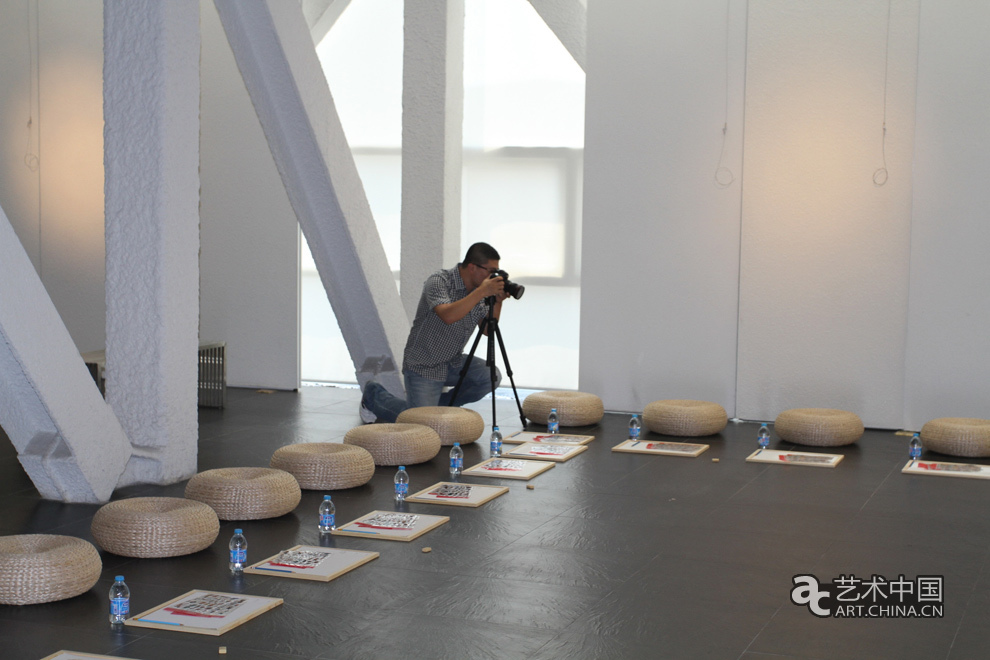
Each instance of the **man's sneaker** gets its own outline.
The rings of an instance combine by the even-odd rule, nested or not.
[[[359,412],[362,422],[366,424],[370,424],[376,422],[377,416],[370,410],[366,407],[362,401]]]
[[[362,397],[359,412],[362,422],[368,424],[376,422],[377,416],[370,410],[366,404],[366,399],[368,399],[370,389],[379,385],[372,380],[366,383]]]

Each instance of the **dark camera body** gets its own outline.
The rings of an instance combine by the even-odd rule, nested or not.
[[[490,277],[502,277],[504,282],[504,289],[506,293],[517,300],[521,298],[525,292],[525,288],[524,286],[509,280],[509,274],[503,270],[497,270],[492,273]]]

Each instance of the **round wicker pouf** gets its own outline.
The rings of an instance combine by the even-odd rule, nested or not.
[[[249,520],[271,518],[284,515],[294,510],[301,500],[301,490],[295,478],[286,471],[268,468],[241,467],[212,469],[195,475],[186,486],[185,497],[210,505],[221,520]]]
[[[44,603],[67,599],[81,594],[91,589],[99,579],[102,571],[102,563],[97,549],[88,541],[70,536],[32,534],[0,537],[0,604],[21,605]]]
[[[717,434],[726,427],[728,419],[725,409],[717,403],[697,400],[659,400],[645,405],[643,416],[644,423],[650,431],[661,434],[675,436],[704,436]]]
[[[432,459],[439,453],[441,445],[439,436],[432,428],[418,424],[400,423],[367,424],[354,428],[346,433],[344,443],[361,447],[370,452],[376,465],[389,466],[418,464]]]
[[[827,447],[848,445],[856,442],[864,434],[864,425],[856,413],[834,409],[814,408],[788,409],[778,415],[774,424],[774,429],[779,437],[783,440],[803,445]]]
[[[921,431],[922,447],[944,454],[963,457],[983,457],[990,456],[990,420],[975,418],[938,418],[925,423]]]
[[[569,391],[547,391],[529,394],[523,402],[524,415],[530,420],[538,424],[546,424],[549,413],[552,408],[557,408],[558,421],[561,426],[585,426],[599,423],[604,416],[604,407],[600,398],[593,394]]]
[[[452,446],[456,441],[463,445],[472,443],[479,439],[485,430],[485,423],[480,414],[473,410],[456,407],[434,406],[428,406],[408,409],[400,413],[396,421],[400,423],[422,424],[431,428],[439,435],[442,446]]]
[[[147,558],[160,558],[187,555],[207,548],[215,541],[219,532],[219,522],[216,513],[208,505],[188,499],[165,497],[140,497],[111,502],[100,508],[94,516],[91,526],[91,532],[96,543],[104,550],[121,556]]]
[[[287,472],[293,475],[301,488],[311,490],[335,490],[352,488],[366,484],[374,475],[375,463],[371,454],[361,447],[337,443],[303,443],[280,447],[272,456],[270,466]]]

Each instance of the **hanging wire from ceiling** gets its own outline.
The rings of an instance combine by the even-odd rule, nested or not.
[[[720,154],[717,167],[714,174],[714,184],[720,188],[728,188],[734,181],[734,173],[723,164],[725,156],[727,138],[729,107],[729,67],[730,11],[731,0],[727,0],[726,5],[725,23],[724,58],[725,65],[724,116]]]
[[[38,133],[35,127],[39,103],[39,68],[38,57],[39,43],[38,10],[37,0],[32,0],[28,5],[27,19],[28,23],[27,37],[28,35],[29,65],[30,69],[29,76],[30,93],[29,102],[29,115],[27,121],[28,136],[24,159],[25,166],[32,172],[37,172],[40,164],[40,158],[38,154]]]
[[[888,179],[888,173],[886,159],[887,111],[888,79],[891,12],[892,0],[888,0],[886,29],[885,48],[884,78],[883,89],[883,112],[882,125],[881,148],[882,166],[875,171],[873,175],[873,182],[876,187],[884,186]]]

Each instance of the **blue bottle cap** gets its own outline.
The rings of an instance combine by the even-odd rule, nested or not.
[[[115,577],[115,581],[118,581],[123,582],[124,580],[124,576],[120,575],[119,575]]]
[[[242,534],[242,529],[236,528],[234,531],[235,534]]]
[[[459,447],[460,445],[460,443],[459,442],[455,442],[454,445],[455,447]]]
[[[404,470],[407,468],[404,466],[400,465],[399,468],[399,470]]]
[[[327,494],[325,495],[324,496],[324,500],[331,500],[331,495]]]

